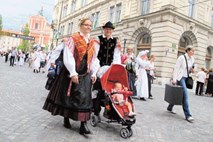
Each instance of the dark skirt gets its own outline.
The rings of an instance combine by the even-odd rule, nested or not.
[[[92,107],[91,90],[91,75],[88,73],[83,75],[79,75],[79,84],[76,84],[72,83],[71,88],[70,96],[67,95],[67,90],[68,90],[71,78],[67,77],[69,73],[65,67],[63,67],[60,72],[59,76],[57,76],[52,87],[44,104],[43,109],[49,111],[53,115],[61,115],[61,116],[70,118],[77,121],[86,121],[90,119],[90,115]]]
[[[213,82],[208,81],[206,92],[206,95],[208,93],[209,94],[213,94]]]

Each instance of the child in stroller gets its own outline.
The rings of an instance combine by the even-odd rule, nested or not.
[[[104,72],[100,79],[101,85],[102,90],[101,91],[102,95],[104,95],[104,99],[102,101],[102,106],[105,107],[104,111],[103,116],[109,120],[105,121],[108,123],[117,122],[123,126],[123,127],[120,131],[120,133],[121,137],[126,138],[131,137],[133,134],[131,127],[136,121],[134,110],[135,110],[133,102],[130,96],[133,94],[131,91],[125,91],[129,88],[127,71],[126,70],[124,66],[118,64],[114,64],[105,71]],[[99,123],[104,121],[99,121],[97,116],[92,114],[91,119],[91,125],[94,127]],[[119,89],[120,91],[114,91],[117,90],[115,86],[117,82],[121,84],[121,89],[123,84],[123,86],[127,86],[123,89],[125,90]],[[116,101],[125,100],[126,104],[128,103],[130,107],[129,106],[129,109],[127,105],[120,105],[116,103]],[[117,97],[119,96],[123,96],[121,98]],[[114,92],[114,96],[112,92],[112,90]],[[118,96],[115,92],[117,92]]]
[[[124,90],[122,84],[118,82],[117,81],[114,85],[114,88],[112,90],[112,98],[115,104],[119,104],[121,106],[125,105],[126,106],[127,106],[129,114],[129,116],[134,116],[136,115],[133,111],[131,103],[127,101],[128,94],[129,95],[133,94],[130,92],[128,92],[128,88],[126,87],[124,87]]]

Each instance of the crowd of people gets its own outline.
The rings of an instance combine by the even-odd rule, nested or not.
[[[101,109],[101,101],[104,97],[100,81],[101,77],[109,68],[113,64],[119,64],[125,67],[128,74],[129,90],[133,92],[133,96],[141,100],[146,101],[146,99],[155,99],[151,91],[152,81],[156,78],[155,71],[155,55],[149,55],[149,50],[143,50],[139,52],[137,56],[135,56],[134,48],[130,46],[127,49],[126,54],[122,54],[120,42],[118,38],[112,36],[115,27],[109,20],[103,27],[103,34],[94,39],[90,35],[92,24],[91,20],[87,18],[80,20],[79,27],[79,32],[75,33],[68,38],[67,41],[64,41],[52,51],[48,54],[43,50],[37,49],[27,53],[19,51],[14,47],[11,51],[3,52],[1,56],[5,56],[5,62],[10,61],[10,66],[18,65],[23,66],[27,61],[35,74],[40,72],[45,73],[45,68],[46,66],[48,79],[46,87],[50,90],[44,104],[43,109],[48,111],[53,115],[61,115],[64,119],[64,128],[72,128],[69,119],[81,122],[79,132],[81,134],[90,134],[91,132],[86,122],[90,119],[91,111],[92,109],[96,117],[101,121],[100,113]],[[185,55],[178,58],[174,69],[173,80],[173,84],[178,84],[182,86],[184,95],[183,104],[183,108],[186,120],[191,121],[193,120],[192,116],[189,110],[188,97],[185,81],[187,77],[187,71],[194,72],[194,49],[191,47],[187,47]],[[212,90],[213,78],[213,72],[212,68],[206,75],[205,69],[203,68],[196,74],[197,78],[196,95],[203,95],[203,88],[207,79],[208,84],[205,94],[213,96]],[[124,103],[129,107],[130,113],[129,115],[136,115],[136,112],[133,112],[128,102]],[[167,110],[174,113],[173,108],[174,104],[169,104]],[[182,65],[184,61],[184,57],[186,57],[188,68],[186,71],[186,64]],[[116,101],[120,101],[118,95],[114,97]],[[122,88],[118,81],[118,83],[120,88]]]
[[[1,56],[4,56],[5,60],[5,63],[8,63],[9,61],[9,65],[12,67],[16,66],[20,66],[21,67],[25,65],[23,64],[28,64],[30,68],[32,68],[34,73],[38,73],[40,72],[45,73],[45,66],[48,59],[48,53],[44,50],[42,50],[39,48],[32,49],[31,51],[27,52],[21,51],[23,50],[19,50],[15,47],[13,47],[11,48],[13,49],[2,52],[1,51]]]

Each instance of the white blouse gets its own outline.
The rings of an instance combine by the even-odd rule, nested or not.
[[[74,56],[74,49],[75,47],[74,42],[72,37],[70,37],[68,41],[68,44],[65,46],[63,54],[63,58],[65,67],[66,67],[70,74],[70,77],[77,75],[79,74],[76,71],[76,65],[75,60],[73,54]],[[88,65],[88,69],[90,69],[87,71],[91,71],[92,75],[92,76],[96,76],[97,71],[100,66],[99,64],[99,60],[97,58],[98,49],[98,45],[95,43],[94,47],[95,49],[95,54],[93,56],[91,63],[91,65]],[[90,35],[88,34],[87,36],[83,36],[83,34],[81,33],[79,34],[85,38],[83,39],[87,42],[85,43],[89,43],[89,39]]]

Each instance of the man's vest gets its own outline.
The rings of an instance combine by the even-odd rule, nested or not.
[[[114,39],[110,38],[108,41],[107,38],[103,38],[102,34],[101,36],[98,36],[100,41],[100,47],[98,55],[98,58],[100,62],[100,65],[101,67],[105,65],[111,65],[111,64],[113,61],[114,50],[116,46],[117,40],[116,38],[112,38]]]

